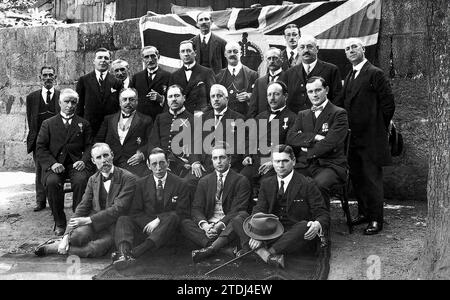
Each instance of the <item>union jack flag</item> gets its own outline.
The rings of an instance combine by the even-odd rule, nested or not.
[[[226,40],[240,42],[244,54],[243,63],[256,70],[264,65],[263,55],[269,47],[274,46],[282,49],[286,47],[284,36],[284,27],[291,23],[297,24],[301,30],[302,35],[306,34],[314,36],[318,40],[319,50],[319,58],[337,65],[343,74],[347,73],[350,66],[345,58],[344,47],[344,41],[351,37],[358,37],[366,44],[366,57],[371,61],[377,63],[377,45],[378,41],[381,15],[381,0],[347,0],[339,1],[314,2],[290,5],[273,5],[248,9],[234,8],[226,10],[211,12],[213,24],[211,28],[214,33]],[[196,25],[196,17],[200,11],[193,11],[180,15],[176,14],[145,16],[140,19],[140,26],[141,38],[143,46],[152,45],[158,48],[161,55],[160,64],[170,71],[181,66],[178,51],[178,46],[181,41],[189,39],[200,33]]]

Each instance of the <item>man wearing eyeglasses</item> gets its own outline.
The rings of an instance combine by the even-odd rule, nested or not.
[[[204,66],[213,70],[216,75],[222,68],[226,67],[227,62],[223,54],[225,50],[226,41],[211,32],[211,28],[212,20],[210,12],[200,12],[197,17],[197,26],[201,32],[192,39],[196,49],[198,49],[196,59],[200,65]]]
[[[282,53],[282,62],[283,60],[282,66],[283,72],[290,68],[300,63],[301,59],[299,53],[297,49],[298,41],[301,36],[300,30],[296,24],[288,24],[285,28],[284,32],[284,36],[286,41],[286,49]]]
[[[36,158],[36,142],[39,130],[43,121],[53,116],[58,113],[60,109],[59,104],[59,99],[60,91],[55,89],[56,76],[54,67],[50,66],[43,66],[41,69],[41,74],[39,77],[43,84],[42,88],[29,94],[26,98],[26,107],[27,121],[29,130],[27,138],[27,153],[33,152],[33,157],[35,164],[35,177],[36,199],[36,206],[33,211],[39,211],[45,209],[46,205],[46,195],[44,185],[41,183],[42,169]]]
[[[141,57],[145,66],[145,69],[133,75],[130,83],[130,87],[135,88],[138,93],[138,102],[136,110],[139,112],[151,117],[153,121],[157,118],[155,117],[162,112],[165,104],[165,96],[169,83],[170,73],[160,68],[159,63],[160,54],[157,48],[153,46],[146,46],[141,51]]]
[[[241,58],[242,54],[241,47],[237,42],[228,42],[225,48],[225,52],[224,54],[227,60],[228,66],[220,71],[216,76],[217,83],[223,85],[228,90],[229,100],[228,104],[229,108],[245,116],[248,112],[250,99],[254,83],[258,77],[257,73],[241,63]]]
[[[298,42],[298,50],[301,57],[301,63],[289,69],[281,75],[279,80],[283,81],[288,87],[288,97],[287,104],[290,110],[296,113],[302,110],[309,109],[311,106],[306,90],[306,83],[308,79],[314,76],[322,77],[329,86],[328,99],[332,102],[336,99],[342,89],[341,76],[337,66],[333,64],[319,60],[317,56],[319,49],[317,41],[313,36],[305,35],[300,38]]]

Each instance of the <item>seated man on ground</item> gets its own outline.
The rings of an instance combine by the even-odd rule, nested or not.
[[[293,149],[286,145],[279,145],[272,148],[272,160],[276,175],[262,181],[258,201],[252,212],[253,218],[258,213],[273,214],[278,217],[284,228],[284,233],[277,239],[268,245],[263,245],[263,241],[249,237],[245,232],[243,226],[246,216],[239,215],[232,222],[233,230],[239,236],[242,249],[236,255],[240,255],[253,249],[265,262],[275,266],[284,267],[284,254],[296,252],[310,246],[311,242],[316,244],[318,236],[322,236],[322,232],[326,232],[330,222],[330,216],[321,193],[313,181],[294,171],[295,157]]]
[[[246,212],[251,195],[250,186],[247,179],[230,168],[230,155],[226,153],[226,144],[218,141],[212,151],[212,160],[215,171],[201,178],[198,184],[192,206],[192,219],[186,219],[182,221],[182,230],[186,237],[203,248],[192,252],[192,258],[195,263],[207,257],[212,255],[235,239],[231,223],[234,218],[248,215]]]
[[[74,215],[70,220],[63,238],[52,243],[42,245],[36,249],[35,254],[39,256],[43,256],[49,254],[63,254],[76,255],[80,257],[100,257],[106,254],[114,244],[113,235],[117,219],[128,211],[130,205],[134,195],[136,180],[134,175],[127,171],[113,165],[113,154],[109,146],[103,143],[97,143],[93,145],[91,152],[92,161],[96,166],[98,170],[94,175],[90,177],[82,200],[77,207]]]
[[[116,246],[118,250],[113,256],[113,264],[118,268],[126,267],[136,258],[142,256],[145,252],[155,250],[167,244],[176,234],[180,220],[189,217],[189,196],[187,188],[182,180],[177,176],[167,171],[168,169],[168,160],[165,152],[160,148],[154,148],[150,153],[147,163],[153,174],[141,178],[137,181],[135,197],[132,204],[129,215],[120,217],[116,225],[115,238]]]

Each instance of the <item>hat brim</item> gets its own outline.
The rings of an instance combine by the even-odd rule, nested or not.
[[[252,217],[252,215],[251,215],[245,219],[243,223],[243,229],[246,235],[256,240],[271,240],[280,237],[284,232],[284,228],[282,224],[278,221],[277,222],[277,227],[273,234],[267,235],[259,235],[255,233],[250,231],[249,228],[248,224]]]

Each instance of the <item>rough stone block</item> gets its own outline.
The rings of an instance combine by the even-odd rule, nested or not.
[[[23,142],[26,138],[27,133],[26,118],[25,114],[0,114],[0,141],[4,142],[8,141],[12,141]]]
[[[58,76],[58,84],[71,85],[75,86],[75,82],[77,81],[80,76],[84,75],[85,66],[84,59],[84,54],[81,52],[68,51],[66,52],[57,52],[57,62],[58,68],[57,72]]]
[[[113,35],[113,29],[112,24],[108,23],[84,23],[79,25],[79,37],[78,42],[79,46],[79,50],[84,51],[95,51],[97,48],[104,47],[110,50],[114,50]]]
[[[57,27],[56,30],[56,51],[77,51],[78,49],[78,44],[79,26],[77,25],[70,25],[72,26]]]
[[[11,68],[10,82],[11,82],[15,85],[36,85],[37,82],[39,82],[39,75],[41,66],[43,65],[47,57],[46,52],[33,52],[24,50],[26,52],[14,52],[9,56]]]
[[[381,33],[384,35],[393,34],[416,33],[421,33],[425,32],[426,26],[426,17],[425,10],[426,12],[427,1],[417,0],[407,0],[403,1],[393,0],[382,0],[382,16]]]
[[[140,36],[139,27],[139,19],[133,19],[129,20],[116,22],[113,25],[113,33],[114,45],[116,49],[140,49],[142,44]]]
[[[38,53],[48,51],[55,51],[55,36],[56,26],[37,26],[35,27],[25,27],[17,28],[17,44],[18,48],[14,52],[20,51],[27,52],[36,52]]]
[[[22,142],[0,142],[0,171],[10,170],[14,170],[19,171],[19,170],[26,171],[30,171],[34,170],[34,163],[31,154],[27,154],[26,148],[26,144]]]

